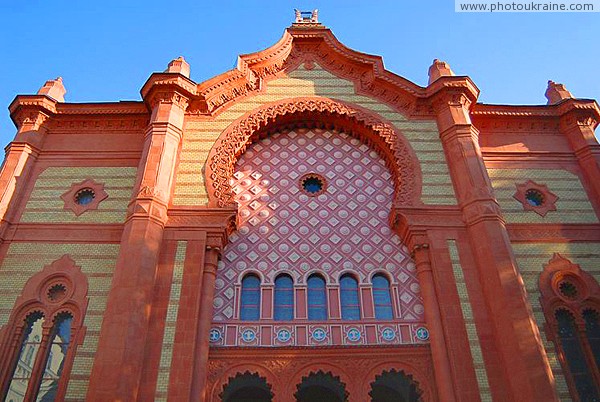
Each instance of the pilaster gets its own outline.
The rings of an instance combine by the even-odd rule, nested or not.
[[[487,308],[494,327],[495,345],[505,370],[503,374],[510,400],[540,400],[551,401],[558,400],[553,388],[553,380],[548,361],[541,343],[539,333],[520,277],[499,206],[496,202],[483,160],[478,140],[478,131],[471,123],[469,112],[470,106],[476,101],[479,91],[467,77],[442,76],[431,84],[429,88],[440,134],[454,186],[481,282],[482,291],[487,301]]]
[[[152,114],[145,135],[144,145],[134,189],[135,194],[130,203],[121,240],[121,244],[100,336],[99,343],[88,392],[88,401],[122,400],[127,401],[137,400],[141,381],[158,260],[163,238],[164,228],[168,219],[167,211],[174,181],[174,174],[183,131],[184,115],[191,94],[187,89],[190,85],[177,85],[182,82],[190,83],[189,79],[175,73],[152,75],[142,90],[142,95]]]

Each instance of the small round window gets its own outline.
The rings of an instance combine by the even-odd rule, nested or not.
[[[529,205],[536,207],[542,206],[544,202],[544,196],[539,190],[533,189],[528,189],[525,193],[525,198]]]
[[[67,290],[65,285],[61,284],[55,284],[49,288],[47,294],[48,299],[53,302],[57,302],[65,298],[67,293]]]
[[[320,194],[324,192],[326,187],[326,183],[325,178],[320,175],[314,173],[310,173],[305,175],[301,177],[300,182],[300,186],[303,191],[307,194],[311,196],[315,196]]]
[[[561,295],[567,299],[572,300],[573,300],[577,299],[578,295],[578,290],[575,284],[569,281],[563,281],[558,284],[558,289]]]
[[[85,188],[77,192],[75,196],[75,202],[79,205],[80,205],[84,206],[89,204],[94,200],[95,196],[95,194],[93,190],[89,188]]]

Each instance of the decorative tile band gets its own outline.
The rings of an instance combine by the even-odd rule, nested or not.
[[[283,347],[292,346],[371,345],[389,345],[427,343],[430,334],[422,322],[410,323],[386,322],[368,323],[353,323],[335,324],[324,322],[315,322],[298,324],[282,323],[243,322],[228,324],[214,324],[210,333],[210,343],[212,347],[225,347],[229,346],[246,347]]]
[[[461,304],[462,313],[464,318],[472,357],[481,398],[482,402],[491,402],[492,398],[485,365],[480,344],[476,325],[473,317],[473,313],[468,291],[459,258],[457,246],[455,240],[448,240],[447,242],[450,253],[454,277]]]

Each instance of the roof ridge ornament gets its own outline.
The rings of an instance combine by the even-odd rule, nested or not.
[[[322,26],[318,20],[318,8],[311,11],[302,11],[295,8],[295,20],[293,24],[294,27],[309,27]]]

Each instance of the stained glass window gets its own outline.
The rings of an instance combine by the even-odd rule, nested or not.
[[[308,287],[308,320],[327,320],[327,307],[326,288],[324,279],[318,275],[311,275],[307,281]]]
[[[254,275],[248,275],[242,280],[241,301],[241,309],[240,316],[241,320],[248,320],[246,321],[258,320],[260,317],[260,279]]]
[[[343,275],[340,280],[340,295],[342,314],[342,320],[360,320],[360,308],[358,287],[358,283],[356,279],[350,275]]]
[[[287,275],[279,275],[275,281],[275,292],[274,297],[275,301],[274,312],[274,319],[278,321],[293,320],[294,316],[294,296],[293,281],[291,277]]]
[[[375,316],[378,319],[383,319],[388,320],[393,318],[393,313],[389,281],[384,275],[378,274],[372,278],[373,293]]]

